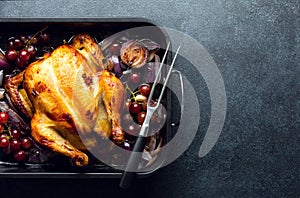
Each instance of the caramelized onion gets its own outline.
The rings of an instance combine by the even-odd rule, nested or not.
[[[123,63],[132,68],[139,68],[143,66],[148,61],[149,53],[148,49],[140,42],[138,41],[137,41],[132,40],[128,41],[122,45],[120,52],[121,59]]]
[[[143,39],[139,41],[148,49],[149,53],[148,61],[151,61],[154,57],[156,53],[160,48],[160,45],[159,45],[151,40],[147,39]]]

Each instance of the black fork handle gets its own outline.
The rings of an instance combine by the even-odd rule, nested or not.
[[[138,168],[139,163],[142,158],[142,154],[146,143],[147,137],[138,136],[133,148],[132,152],[127,163],[126,168],[122,175],[120,183],[120,187],[124,189],[126,189],[130,187],[132,183],[136,176],[136,172],[135,172],[131,170],[137,170]],[[130,170],[132,171],[128,171],[129,170]]]

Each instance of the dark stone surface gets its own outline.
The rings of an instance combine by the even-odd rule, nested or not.
[[[124,1],[117,3],[110,1],[61,1],[0,1],[0,17],[112,17],[133,16],[149,18],[160,25],[182,31],[190,35],[201,43],[209,52],[217,64],[223,77],[227,93],[228,107],[225,126],[217,143],[210,153],[202,159],[198,158],[198,151],[208,125],[209,113],[204,112],[197,135],[189,149],[175,162],[157,172],[154,176],[136,182],[134,188],[127,191],[119,189],[117,180],[106,181],[96,179],[80,180],[40,180],[36,179],[32,180],[0,180],[0,190],[6,192],[7,197],[12,197],[21,193],[27,197],[33,194],[53,197],[57,194],[68,197],[79,195],[79,192],[87,196],[109,197],[161,197],[300,197],[300,176],[299,172],[300,162],[300,120],[299,116],[300,108],[299,80],[300,44],[300,2],[291,0],[284,1],[278,0],[253,0],[227,1],[223,0],[213,1],[206,0],[170,1],[151,2],[143,0],[137,1]],[[195,86],[205,104],[207,93],[205,85],[201,82]]]

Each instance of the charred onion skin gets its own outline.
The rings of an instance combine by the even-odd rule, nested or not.
[[[147,48],[141,42],[133,40],[130,40],[128,41],[122,45],[120,52],[121,59],[123,63],[132,68],[139,68],[145,65],[148,60],[149,54],[149,52]]]

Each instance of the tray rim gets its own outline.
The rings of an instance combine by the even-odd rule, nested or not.
[[[166,41],[169,41],[169,36],[164,30],[159,27],[157,23],[152,20],[148,18],[142,17],[50,17],[0,17],[0,23],[30,23],[37,22],[41,23],[45,22],[69,23],[75,22],[74,23],[109,23],[147,23],[151,26],[157,27],[162,32],[166,39]],[[0,178],[120,178],[122,174],[122,171],[118,172],[101,172],[97,173],[91,172],[0,172]],[[162,159],[160,163],[154,170],[143,172],[138,172],[137,175],[138,178],[143,178],[148,177],[152,175],[160,169],[162,164],[163,164],[165,159]],[[167,130],[172,131],[173,129],[172,125],[169,125]],[[168,105],[172,106],[169,102]],[[112,169],[117,170],[112,167]],[[17,166],[14,166],[15,169]],[[1,165],[0,168],[1,171]]]
[[[151,24],[158,27],[157,23],[152,20],[148,18],[140,17],[0,17],[0,22],[142,22]]]

